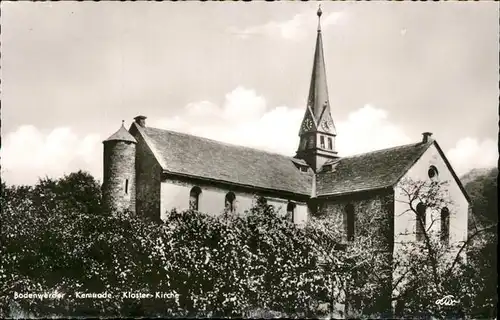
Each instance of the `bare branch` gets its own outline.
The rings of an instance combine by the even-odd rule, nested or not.
[[[455,257],[455,258],[451,266],[446,273],[445,276],[446,277],[450,275],[453,269],[458,262],[460,258],[460,255],[467,245],[469,245],[473,238],[474,238],[478,235],[488,230],[492,230],[493,228],[497,228],[497,224],[494,224],[489,226],[482,229],[476,231],[471,235],[468,238],[462,245],[459,250]]]

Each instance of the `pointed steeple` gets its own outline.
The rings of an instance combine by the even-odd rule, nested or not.
[[[335,129],[330,114],[330,109],[328,91],[323,49],[321,26],[321,19],[322,11],[320,6],[317,12],[318,20],[318,24],[316,42],[312,72],[309,91],[308,104],[319,128],[321,131],[322,121],[327,121],[331,128],[330,128],[329,132],[335,133]]]
[[[299,134],[301,138],[296,157],[302,158],[308,162],[315,171],[328,159],[337,157],[335,149],[335,141],[336,131],[331,114],[328,92],[325,63],[323,49],[321,25],[321,20],[322,11],[320,6],[317,12],[318,22],[315,51],[306,110]]]

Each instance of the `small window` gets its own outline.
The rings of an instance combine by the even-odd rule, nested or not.
[[[294,216],[295,214],[296,204],[292,202],[289,202],[287,206],[287,217],[292,221],[290,222],[295,222]]]
[[[300,167],[300,171],[304,172],[308,172],[308,167],[302,166]]]
[[[326,149],[325,148],[325,141],[324,136],[320,136],[320,148]]]
[[[199,199],[202,192],[200,188],[196,186],[192,188],[190,192],[189,207],[192,210],[199,210]]]
[[[129,181],[127,178],[125,181],[125,194],[128,194]]]
[[[328,140],[328,148],[329,150],[333,150],[333,147],[332,138],[329,137]]]
[[[235,200],[236,198],[234,193],[232,192],[228,192],[225,197],[225,207],[228,212],[234,212],[235,210]]]
[[[438,178],[438,171],[436,167],[432,165],[431,165],[428,170],[428,175],[431,180],[434,180]]]
[[[450,213],[448,208],[444,207],[441,211],[441,240],[444,244],[448,244],[449,243],[450,223]]]
[[[345,230],[348,242],[349,241],[353,241],[354,239],[355,223],[355,212],[354,207],[352,204],[348,204],[345,208],[344,217]]]
[[[417,241],[421,241],[425,239],[426,217],[426,207],[423,203],[419,203],[416,208],[417,213],[416,216],[416,239]]]
[[[332,171],[332,166],[331,164],[327,164],[323,166],[323,170],[321,171],[325,172]]]

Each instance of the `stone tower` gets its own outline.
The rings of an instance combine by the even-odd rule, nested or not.
[[[299,134],[300,140],[296,158],[305,160],[316,173],[327,160],[338,158],[335,147],[336,129],[331,114],[326,77],[326,72],[323,51],[322,38],[320,20],[322,12],[320,7],[317,12],[318,18],[318,24],[316,44],[308,101],[307,106],[300,130]]]
[[[137,141],[125,128],[123,122],[120,129],[103,142],[104,147],[103,172],[103,205],[107,208],[121,210],[128,209],[135,213],[135,188],[136,176],[135,167],[136,145]]]

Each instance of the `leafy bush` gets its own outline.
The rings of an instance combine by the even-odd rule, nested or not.
[[[331,299],[332,286],[340,286],[340,276],[333,276],[336,269],[330,265],[327,275],[318,253],[317,242],[310,239],[310,229],[300,228],[283,217],[278,216],[273,207],[261,200],[244,216],[225,215],[217,217],[194,211],[171,211],[163,224],[154,223],[127,212],[105,212],[100,208],[100,185],[86,173],[78,172],[57,180],[43,179],[34,187],[2,185],[3,256],[0,274],[2,280],[2,315],[11,315],[14,309],[28,310],[36,316],[164,316],[173,317],[248,316],[256,310],[271,310],[296,317],[313,316],[320,301]],[[67,295],[62,299],[13,299],[13,292],[24,293],[62,293]],[[129,299],[123,296],[124,292],[163,293],[168,297],[145,299]],[[111,293],[107,299],[80,299],[76,293]],[[335,257],[335,251],[330,251],[330,258]]]
[[[439,257],[445,251],[430,238],[422,246],[412,246],[401,251],[407,255],[388,259],[368,229],[346,248],[340,245],[339,225],[328,219],[311,219],[307,225],[299,226],[278,215],[274,208],[261,198],[256,199],[256,205],[242,216],[226,214],[215,216],[190,210],[183,212],[171,210],[163,223],[150,222],[129,212],[108,212],[101,209],[101,188],[92,176],[84,172],[73,173],[58,180],[43,179],[36,186],[8,186],[1,184],[2,258],[0,267],[0,316],[318,317],[320,312],[326,313],[325,304],[331,313],[345,298],[345,288],[350,307],[362,316],[385,315],[388,302],[395,302],[397,316],[417,315],[443,317],[460,312],[477,317],[490,317],[496,313],[496,287],[493,282],[485,281],[491,273],[492,261],[496,259],[496,236],[489,233],[476,238],[466,248],[469,252],[468,263],[441,264]],[[13,293],[62,293],[65,297],[61,299],[13,299]],[[460,300],[460,309],[437,307],[434,301],[450,293]],[[103,299],[79,299],[75,293],[109,293],[110,296]],[[149,299],[134,299],[124,296],[123,293],[150,293],[154,295]],[[401,278],[392,278],[392,268],[402,268]],[[442,202],[435,191],[430,193],[438,205]],[[377,217],[377,211],[364,215],[369,220]],[[495,253],[495,259],[484,257]],[[155,293],[163,293],[163,296],[155,297]],[[400,282],[406,285],[400,290]]]

